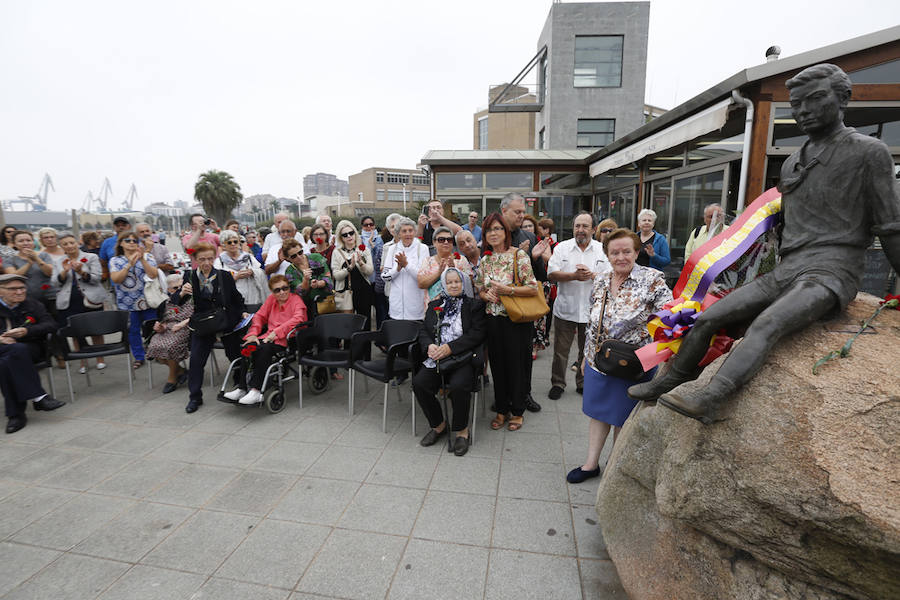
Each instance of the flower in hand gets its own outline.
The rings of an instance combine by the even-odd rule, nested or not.
[[[365,251],[366,249],[366,248],[365,244],[360,244],[358,247],[359,250],[361,251]]]
[[[249,358],[257,349],[257,345],[251,343],[244,346],[241,350],[241,356]]]
[[[892,307],[900,311],[900,295],[887,294],[884,298],[879,304],[883,305],[888,308]]]
[[[28,325],[33,324],[37,321],[36,320],[34,317],[30,316],[26,316],[25,319],[25,324]]]

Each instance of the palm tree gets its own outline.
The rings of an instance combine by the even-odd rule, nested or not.
[[[228,172],[211,170],[200,175],[195,187],[195,199],[201,203],[206,213],[215,219],[217,223],[222,224],[231,216],[232,210],[238,206],[243,198],[239,185]]]

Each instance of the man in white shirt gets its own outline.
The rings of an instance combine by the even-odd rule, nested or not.
[[[282,222],[286,220],[290,221],[290,216],[285,213],[278,213],[273,216],[274,223],[272,231],[265,237],[262,250],[262,255],[263,261],[267,263],[268,256],[273,246],[280,246],[282,242],[280,234],[280,226]],[[306,244],[301,234],[296,231],[296,226],[294,226],[294,237],[302,244]]]
[[[278,232],[280,238],[279,242],[271,247],[268,254],[265,259],[265,274],[270,277],[275,274],[279,274],[284,275],[290,263],[281,251],[282,247],[283,241],[294,237],[296,240],[296,227],[292,220],[288,218],[281,221]]]
[[[590,300],[594,276],[611,268],[601,244],[593,238],[596,225],[592,213],[582,212],[575,216],[573,227],[575,238],[558,243],[555,247],[547,268],[549,280],[557,283],[557,295],[553,309],[554,344],[551,377],[551,388],[547,396],[553,400],[559,400],[566,386],[566,374],[569,363],[569,354],[576,331],[578,340],[578,365],[582,362],[585,343],[585,334],[590,312]],[[576,373],[576,391],[582,394],[584,377],[579,369]]]

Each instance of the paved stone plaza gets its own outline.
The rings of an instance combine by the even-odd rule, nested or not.
[[[138,371],[134,396],[129,395],[122,357],[111,358],[105,372],[91,371],[92,388],[73,370],[77,401],[49,414],[29,411],[26,429],[0,439],[0,597],[7,599],[227,599],[399,598],[422,599],[625,599],[615,568],[605,551],[593,507],[598,480],[572,487],[564,482],[566,470],[582,464],[588,428],[573,381],[560,401],[548,401],[550,352],[545,350],[534,366],[534,395],[545,410],[527,416],[521,432],[492,431],[480,413],[474,444],[465,458],[446,453],[446,444],[424,449],[417,444],[427,425],[418,411],[418,435],[411,435],[409,383],[401,385],[402,404],[390,390],[388,434],[381,433],[382,385],[371,381],[366,393],[359,378],[355,416],[348,419],[346,379],[317,397],[305,391],[303,410],[297,407],[295,383],[287,384],[289,405],[281,414],[216,402],[212,388],[205,388],[206,404],[194,415],[185,414],[186,388],[162,396],[165,369],[155,366],[155,390],[148,390],[147,367]],[[58,398],[68,400],[63,370],[54,371]]]

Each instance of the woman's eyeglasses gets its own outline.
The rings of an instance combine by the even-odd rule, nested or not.
[[[342,238],[349,238],[354,236],[356,234],[355,233],[351,231],[347,231],[340,234]]]
[[[600,233],[610,233],[614,230],[611,228],[600,228]]]
[[[228,245],[233,245],[241,243],[238,241],[240,240],[229,240],[224,243]]]
[[[272,291],[274,293],[289,292],[290,288],[286,286],[281,286],[279,287],[273,288]]]
[[[138,240],[134,238],[127,238],[122,240],[122,243],[138,243]]]
[[[454,238],[450,237],[436,237],[438,238],[434,238],[434,242],[439,243],[452,243]]]
[[[373,227],[376,225],[372,222],[368,222],[361,225],[364,227]]]
[[[297,253],[290,254],[286,257],[290,260],[293,260],[300,256],[304,255],[303,254],[302,252],[295,252]]]

